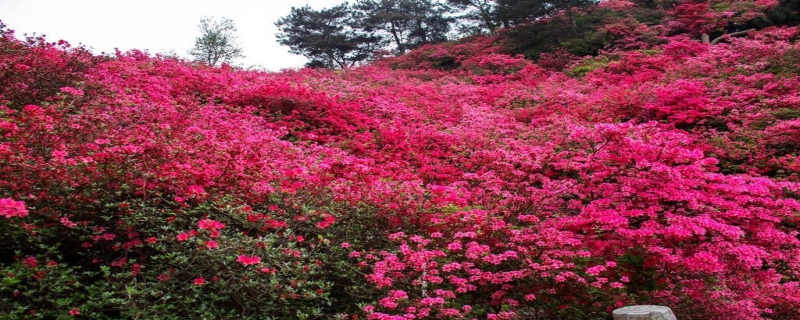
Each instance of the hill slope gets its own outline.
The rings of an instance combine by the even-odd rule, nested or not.
[[[678,35],[647,48],[610,51],[597,56],[538,65],[520,57],[504,55],[491,37],[422,48],[408,55],[352,70],[298,70],[274,74],[203,66],[131,52],[105,58],[41,40],[22,43],[3,30],[0,52],[0,235],[4,245],[0,250],[0,312],[18,318],[86,317],[91,318],[370,318],[605,319],[613,308],[633,304],[669,305],[681,319],[787,319],[800,317],[800,241],[798,237],[800,153],[800,60],[796,29],[774,27],[712,46]]]

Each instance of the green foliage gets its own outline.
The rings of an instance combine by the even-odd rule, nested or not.
[[[579,64],[568,70],[564,73],[573,77],[583,77],[588,73],[597,69],[603,68],[608,66],[611,62],[608,56],[602,56],[598,57],[585,59]]]
[[[355,21],[350,7],[347,3],[320,10],[314,10],[307,6],[298,8],[293,6],[290,14],[278,20],[275,24],[281,31],[277,35],[279,44],[290,47],[290,52],[307,57],[310,61],[308,66],[312,67],[341,68],[349,67],[370,58],[374,50],[378,48],[380,39],[370,32],[354,29]]]
[[[472,35],[479,33],[485,30],[492,34],[494,34],[497,27],[497,24],[494,18],[494,1],[488,0],[447,0],[446,3],[456,10],[460,10],[459,20],[462,24],[466,21],[475,22],[479,26],[471,28],[468,25],[464,24],[465,29],[472,30]]]
[[[607,26],[617,21],[623,21],[629,18],[633,22],[645,25],[657,24],[664,14],[654,10],[647,10],[640,7],[626,11],[606,10],[599,9],[590,11],[584,14],[575,16],[574,25],[555,19],[550,19],[531,24],[518,26],[505,33],[510,52],[516,54],[522,54],[529,59],[538,59],[542,53],[551,53],[561,49],[564,49],[571,54],[578,56],[597,55],[600,50],[612,46],[617,39],[613,33],[608,30]],[[644,43],[657,43],[659,39],[643,39]]]
[[[800,72],[800,50],[794,49],[790,49],[783,55],[777,58],[770,59],[770,64],[766,71],[773,74],[784,77],[793,77]]]
[[[47,258],[50,254],[44,254],[36,256],[31,256],[8,263],[0,264],[0,319],[67,319],[71,318],[69,311],[74,309],[81,310],[87,306],[96,305],[106,297],[95,293],[104,291],[105,284],[100,281],[92,283],[87,283],[82,280],[96,278],[96,274],[89,272],[85,272],[64,263],[58,263]],[[42,250],[52,249],[42,245]]]
[[[346,3],[320,10],[314,10],[307,6],[299,8],[293,7],[290,14],[280,19],[276,24],[280,29],[277,40],[281,44],[290,47],[290,52],[302,55],[310,59],[308,67],[344,68],[352,66],[372,58],[374,53],[384,48],[392,47],[395,52],[402,54],[408,50],[425,44],[446,41],[452,19],[446,16],[447,8],[437,3],[427,0],[362,0],[351,6]]]
[[[111,242],[84,246],[59,242],[54,238],[70,239],[81,233],[90,242],[92,228],[70,229],[57,225],[30,236],[16,225],[0,220],[5,243],[23,242],[27,245],[16,245],[12,261],[0,263],[0,311],[13,317],[56,318],[69,317],[69,311],[75,309],[83,315],[98,319],[134,318],[251,319],[329,319],[357,312],[359,303],[372,302],[376,294],[362,275],[365,271],[349,258],[349,251],[386,247],[380,219],[369,207],[353,207],[318,198],[311,203],[286,205],[281,197],[272,197],[274,202],[255,209],[227,200],[181,204],[159,201],[135,201],[110,204],[105,207],[121,209],[95,213],[95,223],[107,225],[106,234],[121,234]],[[218,236],[198,228],[198,220],[211,219],[226,224]],[[236,260],[241,255],[261,257],[261,264],[245,265]],[[336,222],[322,228],[318,223],[326,216],[335,216]],[[126,235],[143,241],[125,239],[125,230],[139,230],[136,234]],[[182,233],[195,234],[184,242],[175,237]],[[265,219],[272,221],[274,228],[265,227]],[[78,263],[94,259],[92,266]],[[216,243],[215,249],[207,246],[212,241]]]
[[[778,6],[766,12],[764,19],[757,20],[750,26],[754,27],[761,28],[771,25],[796,25],[800,23],[800,0],[782,0]]]
[[[775,110],[773,113],[776,119],[781,120],[791,120],[800,118],[800,109],[790,108],[782,108]]]
[[[567,47],[568,52],[575,55],[595,55],[606,44],[602,40],[605,36],[601,31],[584,29],[584,26],[579,25],[579,31],[572,34],[569,27],[559,23],[552,22],[550,23],[538,23],[520,27],[509,30],[506,34],[513,53],[517,53],[525,55],[529,59],[533,59],[538,58],[541,53],[554,52],[560,48]]]
[[[450,26],[453,19],[445,16],[448,8],[429,0],[360,0],[353,7],[359,11],[359,17],[354,26],[361,29],[379,31],[384,43],[389,43],[393,45],[396,52],[402,54],[409,50],[425,44],[446,41]]]

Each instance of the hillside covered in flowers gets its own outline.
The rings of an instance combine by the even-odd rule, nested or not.
[[[699,40],[704,27],[731,14],[688,15],[676,8],[662,25],[640,24],[629,15],[606,23],[607,46],[596,55],[581,57],[562,50],[542,53],[535,61],[508,52],[514,31],[418,48],[405,55],[346,70],[304,69],[274,73],[210,67],[133,51],[102,57],[68,44],[33,37],[24,42],[3,26],[0,46],[0,319],[609,319],[611,310],[625,305],[650,304],[669,306],[680,319],[799,319],[800,313],[800,35],[796,27],[767,27],[710,44]],[[602,10],[636,10],[625,0]],[[677,23],[695,32],[670,32]]]

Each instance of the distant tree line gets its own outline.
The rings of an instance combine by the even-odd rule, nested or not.
[[[504,33],[509,52],[522,54],[534,60],[541,54],[561,49],[578,56],[595,54],[607,44],[609,36],[603,29],[604,24],[626,18],[647,25],[659,25],[667,15],[672,22],[670,33],[703,33],[705,38],[735,35],[753,29],[774,25],[800,25],[800,0],[780,0],[773,6],[758,0],[606,0],[608,4],[634,6],[626,10],[594,10],[600,0],[355,0],[353,4],[345,3],[329,8],[315,10],[308,6],[292,8],[290,13],[275,23],[279,28],[278,43],[290,47],[290,52],[309,58],[308,67],[345,68],[388,54],[399,55],[426,44],[441,42],[476,34],[494,34],[500,29],[514,27],[512,31]],[[196,61],[213,66],[244,56],[235,34],[236,28],[232,20],[205,17],[200,24],[201,35],[196,38],[194,47],[190,52]],[[742,11],[731,16],[730,8]]]
[[[275,23],[279,27],[278,42],[290,48],[290,52],[308,57],[308,67],[344,68],[352,66],[374,57],[376,52],[385,52],[399,54],[426,44],[440,42],[467,35],[486,33],[493,34],[500,28],[506,28],[543,18],[557,19],[574,32],[576,28],[577,13],[581,10],[597,4],[599,0],[441,0],[357,0],[354,4],[346,3],[316,11],[309,6],[291,8],[291,13]]]
[[[574,29],[577,11],[597,4],[600,0],[552,0],[548,1],[536,0],[447,0],[446,3],[461,12],[460,18],[476,22],[480,30],[485,30],[492,34],[499,28],[509,28],[515,25],[532,21],[541,18],[555,18]]]

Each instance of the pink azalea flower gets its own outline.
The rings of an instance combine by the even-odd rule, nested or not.
[[[59,89],[61,90],[59,91],[66,93],[77,96],[83,96],[84,94],[84,92],[82,90],[70,87],[63,87]]]
[[[178,235],[177,238],[178,241],[187,241],[189,239],[189,235],[186,233],[182,233]]]
[[[203,219],[198,222],[198,228],[204,230],[219,230],[224,228],[225,226],[226,225],[218,221],[210,219]]]
[[[0,217],[8,218],[17,217],[24,217],[28,215],[28,210],[27,210],[23,201],[16,201],[12,199],[8,198],[0,199]]]
[[[261,261],[260,257],[256,256],[252,256],[240,255],[236,260],[246,266],[261,263]]]

